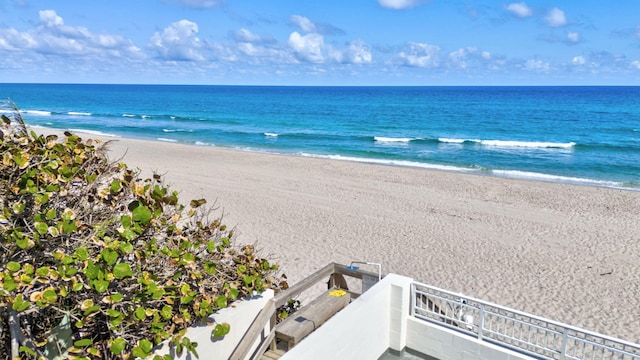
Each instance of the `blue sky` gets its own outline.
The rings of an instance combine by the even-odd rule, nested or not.
[[[268,0],[55,0],[0,0],[0,82],[288,85],[640,85],[640,2],[636,0],[495,1],[469,0]]]

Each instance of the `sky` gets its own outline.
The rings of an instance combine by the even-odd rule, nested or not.
[[[372,85],[417,86],[448,85],[640,85],[640,0],[587,0],[513,1],[489,0],[114,0],[0,0],[0,83],[91,83],[156,84],[361,86]]]

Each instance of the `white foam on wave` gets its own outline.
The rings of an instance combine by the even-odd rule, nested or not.
[[[269,133],[265,132],[264,135],[266,137],[278,137],[279,135],[280,134],[274,133]]]
[[[217,145],[210,143],[203,142],[199,141],[197,141],[196,140],[195,145],[200,146],[207,146],[214,147]]]
[[[45,116],[50,116],[52,113],[50,111],[34,110],[23,110],[22,112],[30,115]]]
[[[480,140],[468,139],[448,138],[439,138],[438,141],[444,143],[462,144],[468,141],[471,142],[480,142]]]
[[[110,137],[119,138],[120,136],[114,134],[106,133],[100,131],[83,129],[68,129],[72,132],[79,133],[84,133],[93,135],[97,136]]]
[[[178,140],[166,138],[157,138],[158,141],[169,142],[174,143],[178,142]]]
[[[163,129],[162,131],[166,133],[184,132],[188,132],[190,133],[194,131],[191,129]]]
[[[485,146],[506,147],[514,147],[537,148],[560,148],[564,149],[571,148],[577,144],[574,142],[565,143],[547,142],[536,142],[518,141],[496,140],[481,140],[480,143]]]
[[[563,176],[539,173],[511,170],[493,170],[489,173],[496,176],[508,178],[532,180],[551,182],[567,183],[571,184],[595,186],[610,187],[623,187],[622,183],[610,181],[604,181],[591,179]]]
[[[141,118],[143,119],[147,119],[152,117],[148,115],[147,115],[142,115]]]
[[[378,136],[374,137],[375,142],[386,143],[408,143],[413,140],[417,140],[414,138],[404,138],[384,137],[379,137]]]
[[[425,163],[400,160],[371,159],[367,158],[353,157],[338,155],[324,155],[305,153],[297,153],[301,156],[346,161],[383,165],[387,165],[418,168],[449,171],[464,172],[478,172],[478,170],[470,169],[459,167],[443,165]]]
[[[128,114],[126,113],[121,116],[126,117],[130,117],[132,118],[137,116],[133,114]]]
[[[70,111],[66,114],[73,116],[91,116],[92,114],[93,113],[87,112],[80,112]]]

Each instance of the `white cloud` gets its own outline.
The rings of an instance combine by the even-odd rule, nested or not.
[[[316,63],[320,63],[324,62],[324,57],[322,53],[322,49],[324,46],[324,39],[320,34],[313,33],[302,36],[299,32],[294,32],[290,34],[288,42],[289,46],[294,50],[299,59],[310,62]]]
[[[309,19],[306,17],[298,15],[292,15],[290,19],[296,25],[306,32],[311,33],[317,32],[317,28],[315,24]]]
[[[586,63],[586,59],[582,56],[575,56],[574,58],[573,56],[572,63],[575,65],[584,65]]]
[[[246,29],[243,28],[233,33],[233,37],[235,41],[240,42],[254,43],[263,42],[265,39],[258,35],[253,33],[250,31]]]
[[[383,7],[399,10],[400,9],[404,9],[409,8],[415,6],[419,3],[419,0],[378,0],[379,5]]]
[[[172,24],[163,30],[162,34],[156,32],[150,40],[149,47],[154,50],[161,59],[170,60],[175,60],[200,61],[206,59],[199,51],[204,46],[197,36],[198,30],[198,24],[184,19]]]
[[[142,58],[142,52],[129,40],[119,35],[99,34],[93,34],[86,28],[65,25],[63,18],[53,10],[40,10],[39,15],[39,22],[37,27],[24,32],[11,28],[0,29],[0,49],[15,51],[32,51],[38,54],[51,55],[73,55],[77,61],[82,56],[92,56],[98,58],[128,56],[132,58]]]
[[[548,72],[550,69],[550,65],[548,62],[544,62],[541,60],[537,60],[529,59],[524,65],[525,69],[533,71],[544,72]]]
[[[372,56],[370,48],[361,40],[356,40],[351,42],[348,47],[344,50],[340,51],[335,49],[331,52],[331,56],[335,61],[339,63],[356,64],[368,64],[372,63]]]
[[[403,51],[398,54],[403,64],[408,66],[426,68],[431,68],[439,66],[439,56],[440,48],[437,46],[428,44],[412,42],[408,51]]]
[[[581,37],[579,32],[570,32],[567,34],[567,38],[569,42],[575,43],[579,42]]]
[[[560,27],[566,25],[567,22],[566,17],[563,11],[557,8],[552,8],[545,17],[544,19],[547,24],[548,25],[552,27]]]
[[[636,60],[635,60],[631,62],[631,66],[636,69],[640,70],[640,61]]]
[[[488,60],[492,58],[491,53],[487,51],[483,51],[481,54],[481,57],[486,60]]]
[[[522,18],[531,16],[533,13],[532,9],[527,6],[524,2],[521,2],[517,3],[512,3],[507,6],[506,9],[513,14],[517,16]]]

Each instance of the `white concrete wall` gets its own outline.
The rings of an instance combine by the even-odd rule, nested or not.
[[[390,324],[401,327],[406,318],[402,313],[408,314],[409,285],[412,279],[393,274],[390,274],[330,319],[314,332],[283,356],[281,360],[312,359],[360,359],[367,360],[376,359],[390,347],[391,338],[394,337],[393,343],[397,346],[403,346],[405,340],[397,338],[404,334],[404,330],[397,328],[392,331]],[[399,299],[406,295],[406,300]],[[406,309],[403,302],[407,304]]]
[[[199,343],[196,349],[200,359],[228,359],[231,354],[259,312],[274,295],[273,290],[268,290],[259,295],[255,296],[249,300],[241,300],[232,303],[230,307],[221,310],[212,317],[218,323],[229,323],[231,326],[230,332],[222,339],[216,341],[212,341],[211,334],[213,326],[188,327],[186,336],[191,340]],[[175,355],[175,349],[170,347],[165,343],[153,353],[156,355],[172,354],[175,359],[191,359],[195,360],[195,357],[188,357],[186,351],[180,356]],[[256,343],[253,349],[259,344]]]
[[[532,358],[486,342],[482,342],[472,337],[458,333],[458,332],[417,319],[413,318],[409,318],[407,322],[407,331],[406,346],[411,349],[436,358],[440,360],[456,360],[467,359],[490,360],[523,360]]]

